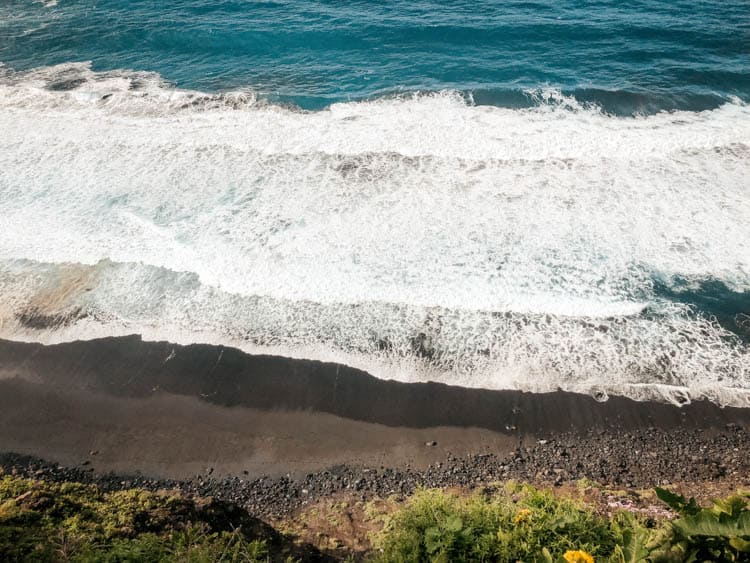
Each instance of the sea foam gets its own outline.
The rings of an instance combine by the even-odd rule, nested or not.
[[[291,355],[346,361],[380,376],[409,380],[433,379],[472,387],[587,390],[640,397],[705,396],[726,404],[743,403],[750,379],[747,345],[709,314],[657,294],[654,282],[717,280],[741,296],[750,291],[750,108],[738,101],[704,112],[667,112],[641,117],[615,117],[553,91],[534,91],[538,105],[524,109],[477,106],[453,91],[336,104],[316,113],[267,104],[250,92],[207,94],[173,89],[153,73],[94,72],[84,63],[17,73],[6,70],[0,78],[0,252],[3,304],[0,310],[2,336],[47,339],[139,332],[154,338],[212,341]],[[42,331],[21,322],[32,311],[84,311]],[[90,279],[55,301],[67,280],[59,268],[86,271]]]

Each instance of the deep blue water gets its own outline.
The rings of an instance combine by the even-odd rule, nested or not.
[[[286,2],[229,0],[58,0],[56,6],[28,0],[0,1],[0,62],[16,70],[76,61],[91,61],[95,70],[129,69],[155,71],[178,87],[210,91],[251,89],[271,99],[315,110],[334,102],[363,99],[405,91],[451,89],[471,94],[477,104],[517,107],[532,103],[524,90],[551,87],[616,114],[649,113],[665,109],[699,110],[717,107],[733,96],[750,101],[750,4],[745,0],[709,1],[596,1],[566,0],[518,2],[496,0],[404,1],[291,0]]]

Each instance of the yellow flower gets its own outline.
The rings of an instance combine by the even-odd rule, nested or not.
[[[524,523],[530,520],[532,512],[528,509],[521,509],[516,515],[514,519],[514,524]]]
[[[568,550],[563,556],[566,562],[571,563],[594,563],[594,559],[591,555],[586,552],[581,550],[573,551]]]

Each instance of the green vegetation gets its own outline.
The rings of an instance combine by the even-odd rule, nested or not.
[[[597,559],[613,557],[617,545],[625,543],[624,533],[636,527],[636,522],[631,518],[624,516],[611,520],[606,519],[570,500],[556,498],[551,493],[538,491],[528,486],[509,484],[504,492],[487,497],[477,494],[467,498],[432,490],[417,493],[404,508],[393,515],[375,544],[380,551],[377,561],[394,561],[555,561],[569,552],[582,552]],[[586,561],[584,554],[579,554],[581,562]]]
[[[694,502],[660,489],[657,494],[681,515],[673,521],[655,519],[621,511],[610,517],[599,515],[593,509],[573,500],[560,498],[550,493],[510,483],[504,491],[490,496],[477,494],[467,497],[431,490],[418,492],[404,507],[391,516],[382,532],[375,538],[376,562],[516,561],[554,563],[591,563],[596,560],[623,563],[648,562],[652,563],[750,561],[750,513],[747,506],[747,496],[737,496],[715,503],[711,509],[702,509]]]
[[[421,490],[404,503],[380,500],[378,506],[391,506],[390,510],[363,511],[362,522],[377,523],[369,552],[339,547],[328,554],[340,557],[365,557],[375,562],[467,562],[590,563],[735,562],[750,561],[750,495],[744,494],[717,501],[708,509],[667,490],[657,488],[656,495],[676,513],[672,520],[623,511],[607,514],[582,502],[511,482],[497,489],[480,491],[469,496],[437,490]],[[207,499],[190,500],[175,494],[153,493],[137,489],[106,493],[91,485],[45,482],[6,476],[0,478],[0,561],[152,562],[161,561],[200,562],[241,562],[284,561],[291,557],[304,560],[320,554],[285,537],[236,506]],[[334,503],[346,509],[347,503]]]
[[[269,555],[265,540],[252,537],[252,530],[258,526],[247,514],[229,505],[208,501],[201,504],[174,495],[156,494],[136,489],[103,494],[97,487],[73,483],[60,484],[35,481],[6,476],[0,479],[0,561],[153,562],[165,561],[206,562],[220,561],[235,562],[266,561]]]
[[[704,561],[725,562],[750,561],[750,511],[748,504],[750,494],[738,495],[714,502],[712,507],[706,509],[702,508],[692,499],[688,500],[665,489],[656,488],[657,496],[680,514],[680,518],[672,522],[675,543],[687,555],[686,561]]]

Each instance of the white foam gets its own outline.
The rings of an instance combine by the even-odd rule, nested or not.
[[[664,400],[680,404],[704,397],[723,405],[750,406],[750,359],[748,350],[713,320],[694,315],[686,306],[663,302],[648,315],[620,316],[597,320],[540,314],[498,313],[372,302],[349,304],[325,304],[230,294],[200,284],[194,274],[173,272],[148,266],[103,261],[94,266],[40,264],[28,261],[0,262],[0,294],[15,296],[0,312],[0,337],[51,343],[138,332],[147,339],[186,343],[201,342],[235,346],[251,353],[266,353],[344,363],[381,377],[409,382],[432,380],[462,386],[495,389],[513,388],[539,392],[561,389],[604,397],[613,394],[644,400]],[[41,331],[22,322],[23,315],[30,312],[61,321],[54,329]]]
[[[176,326],[243,342],[277,342],[289,354],[323,345],[333,352],[375,359],[377,374],[406,377],[409,353],[378,352],[359,326],[389,335],[390,322],[403,349],[430,309],[440,311],[443,359],[428,364],[417,358],[412,376],[480,386],[525,385],[552,377],[587,386],[658,383],[659,346],[674,352],[667,373],[676,373],[674,385],[695,386],[721,379],[731,387],[747,387],[746,350],[727,344],[719,326],[654,299],[653,278],[717,279],[737,291],[750,290],[750,107],[732,102],[712,111],[667,113],[635,118],[612,117],[549,93],[541,106],[522,110],[472,106],[455,93],[444,93],[338,105],[314,114],[261,104],[249,93],[214,96],[171,89],[155,74],[117,72],[96,74],[86,65],[67,65],[0,76],[0,260],[28,259],[40,263],[98,264],[101,259],[156,267],[125,286],[145,302],[154,291],[171,295],[156,304],[117,304],[118,291],[98,296],[96,310],[122,320],[122,326],[157,332]],[[160,282],[167,272],[188,272],[200,294],[173,294]],[[627,317],[627,331],[608,338],[582,327],[581,318],[613,323]],[[485,324],[490,312],[550,320]],[[276,314],[260,306],[258,295],[285,304]],[[238,309],[215,303],[218,294],[245,304]],[[2,294],[4,302],[18,305],[16,284]],[[660,307],[658,321],[639,314],[647,307]],[[679,340],[680,331],[697,337],[689,345]]]

